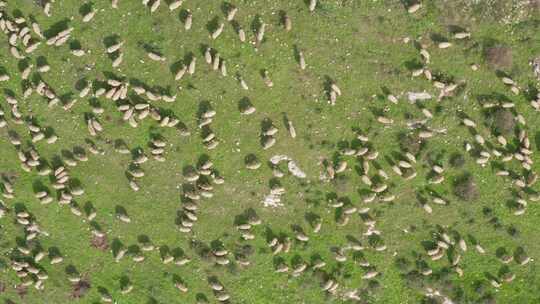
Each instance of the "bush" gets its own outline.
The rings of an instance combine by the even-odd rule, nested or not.
[[[479,193],[478,188],[471,175],[466,175],[457,182],[454,188],[454,192],[456,196],[465,201],[472,201],[478,198],[479,197]]]
[[[492,126],[494,130],[498,133],[502,134],[507,135],[513,134],[516,124],[512,112],[506,109],[499,109],[493,114],[493,118]]]

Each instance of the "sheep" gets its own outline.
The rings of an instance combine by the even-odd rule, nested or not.
[[[184,27],[186,31],[191,29],[193,20],[193,18],[192,14],[190,10],[187,11],[187,17],[186,15]]]
[[[412,14],[418,11],[422,6],[420,3],[416,3],[411,5],[407,8],[408,13]]]
[[[439,184],[443,182],[444,180],[445,179],[443,175],[436,175],[431,178],[430,178],[428,182],[431,184]]]
[[[444,42],[439,42],[438,47],[441,49],[446,49],[452,46],[452,43],[446,41]]]
[[[148,52],[147,55],[151,60],[158,61],[165,61],[166,59],[166,58],[157,53],[153,52]]]
[[[317,0],[310,0],[309,4],[309,8],[308,6],[310,12],[313,12],[315,9],[317,5]]]
[[[256,34],[256,39],[257,43],[261,43],[264,38],[265,31],[266,27],[266,24],[263,22],[262,22]]]
[[[501,79],[504,84],[507,85],[511,85],[509,86],[515,85],[515,83],[511,78],[507,77],[502,77]]]
[[[264,134],[262,135],[269,136],[274,136],[279,131],[275,126],[271,125],[272,126],[269,126],[266,130],[262,132]]]
[[[184,0],[174,0],[176,1],[171,1],[171,3],[169,5],[169,10],[172,11],[176,10],[178,8],[182,5]]]
[[[302,263],[297,266],[297,267],[293,269],[293,275],[299,275],[307,269],[307,264],[303,263]]]
[[[211,48],[209,47],[207,47],[204,54],[205,60],[207,63],[208,64],[212,64],[212,59]]]
[[[307,65],[306,64],[305,58],[303,52],[300,51],[298,54],[299,60],[299,64],[301,69],[304,70],[305,70]]]
[[[262,141],[262,146],[264,150],[266,150],[272,147],[276,142],[276,141],[275,137],[269,136],[265,136]]]
[[[412,166],[409,162],[401,160],[401,161],[398,162],[398,166],[404,168],[412,168]]]
[[[174,263],[176,264],[174,265],[182,266],[187,264],[192,260],[186,257],[183,257],[181,258],[176,259]]]
[[[247,84],[243,78],[239,77],[239,79],[238,79],[242,88],[245,90],[247,90],[250,88],[247,85]]]
[[[185,66],[181,66],[183,67],[179,69],[175,75],[175,80],[177,81],[181,80],[187,71],[188,67],[184,65]],[[194,66],[193,69],[194,71]]]
[[[133,180],[130,180],[129,183],[130,188],[134,191],[136,192],[140,190],[140,188],[138,184]]]
[[[8,44],[12,46],[16,46],[18,42],[19,37],[21,37],[24,35],[20,35],[25,33],[21,31],[18,36],[17,33],[13,32],[10,36],[8,31],[7,33],[5,33],[9,35],[8,39]]]
[[[463,124],[468,127],[472,128],[476,128],[476,123],[470,119],[466,118],[463,119]]]
[[[216,299],[220,302],[225,302],[229,300],[230,299],[230,295],[227,293],[223,291],[221,291],[216,293]]]
[[[213,59],[212,66],[213,70],[218,70],[218,69],[220,65],[220,56],[219,52],[215,52],[217,53],[215,54]]]
[[[125,41],[121,41],[117,43],[110,46],[106,49],[106,53],[108,54],[112,54],[116,52],[124,45]]]
[[[216,39],[220,36],[223,31],[225,23],[221,23],[220,24],[211,34],[211,39],[215,40]]]
[[[22,59],[26,58],[24,56],[20,54],[19,50],[15,47],[10,47],[10,52],[13,57],[17,59]]]
[[[370,178],[366,175],[362,175],[361,177],[361,181],[368,186],[372,186],[373,184]]]
[[[381,201],[386,202],[391,202],[395,200],[396,199],[396,195],[386,195],[382,197],[381,196]]]
[[[50,260],[50,264],[53,265],[61,263],[63,260],[64,259],[60,256],[56,256],[54,257]]]
[[[82,21],[85,23],[89,22],[94,18],[96,11],[94,10],[92,10],[90,11],[84,15]]]
[[[327,291],[336,283],[331,279],[329,279],[324,282],[324,283],[321,287],[323,291]]]
[[[231,7],[227,14],[227,21],[233,21],[235,16],[238,11],[238,8],[236,7]]]
[[[130,293],[133,289],[134,288],[132,284],[128,283],[124,285],[121,288],[121,294],[125,295],[126,294]]]
[[[283,24],[286,31],[288,32],[292,30],[292,22],[291,18],[287,15],[285,15],[283,19]]]
[[[378,122],[386,125],[393,124],[393,119],[382,116],[378,116],[377,119]]]
[[[227,72],[226,63],[224,59],[223,61],[222,59],[220,68],[221,74],[224,78],[225,77],[227,76]]]
[[[264,70],[263,75],[263,79],[266,86],[270,88],[274,85],[271,79],[270,79],[268,70]]]
[[[39,66],[37,69],[38,71],[42,73],[46,73],[46,72],[50,71],[50,66],[47,64],[46,64]]]
[[[420,131],[418,134],[419,137],[423,139],[429,138],[433,137],[433,132],[427,131]]]
[[[417,70],[413,70],[411,74],[412,77],[417,77],[425,73],[425,70],[423,69],[415,69]]]
[[[180,291],[184,293],[186,293],[188,290],[187,286],[183,283],[179,281],[177,282],[175,282],[175,287]]]
[[[150,12],[153,13],[158,9],[161,3],[161,0],[155,0],[152,4],[150,8]]]
[[[367,280],[371,279],[375,277],[379,274],[377,271],[370,271],[368,272],[362,276],[362,279],[366,279]]]
[[[35,51],[39,46],[42,43],[40,42],[35,42],[31,44],[26,47],[25,52],[27,53],[31,53]]]
[[[32,22],[32,29],[36,35],[42,39],[44,39],[44,37],[42,33],[41,29],[38,23],[34,22]]]
[[[238,35],[239,39],[241,42],[245,42],[246,40],[246,36],[245,31],[241,28],[239,28],[238,31]]]
[[[230,262],[230,260],[226,258],[222,257],[216,257],[215,261],[216,263],[216,264],[224,266],[224,265],[228,265]]]
[[[189,64],[188,68],[188,72],[191,76],[192,75],[195,73],[196,66],[196,62],[197,58],[196,57],[192,57],[192,58]]]
[[[471,37],[471,33],[469,32],[458,32],[454,34],[454,38],[457,39],[464,39],[469,38]]]

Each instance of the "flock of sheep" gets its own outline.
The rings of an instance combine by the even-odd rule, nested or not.
[[[219,110],[202,101],[197,116],[197,129],[191,131],[175,114],[163,109],[161,103],[175,103],[179,92],[163,92],[145,84],[114,76],[92,80],[82,79],[76,85],[78,96],[67,100],[41,77],[55,67],[42,60],[35,60],[35,52],[42,48],[60,48],[73,39],[73,26],[46,36],[38,23],[30,16],[11,16],[8,12],[17,7],[16,2],[0,1],[0,28],[5,35],[11,57],[19,63],[20,71],[0,70],[0,84],[20,78],[21,94],[6,89],[0,111],[0,131],[16,150],[22,171],[50,177],[50,185],[33,190],[36,202],[44,206],[55,203],[69,207],[73,215],[88,220],[93,239],[107,243],[107,232],[98,223],[97,210],[91,205],[79,206],[76,198],[85,195],[85,188],[69,174],[81,163],[92,157],[106,157],[98,139],[107,131],[102,117],[107,110],[98,103],[93,103],[92,112],[83,114],[89,136],[82,145],[64,153],[60,162],[43,159],[35,145],[42,141],[52,146],[61,140],[51,127],[39,125],[32,114],[21,110],[20,104],[35,97],[42,99],[52,111],[62,110],[68,112],[77,107],[77,100],[104,99],[115,105],[118,117],[135,129],[147,118],[160,128],[171,128],[183,137],[200,134],[202,144],[211,156],[212,150],[221,148],[219,136],[213,129],[213,121],[219,118]],[[389,204],[399,200],[400,195],[395,189],[395,180],[405,185],[418,178],[417,173],[427,164],[429,168],[425,184],[434,185],[449,183],[446,175],[448,163],[420,160],[417,151],[404,147],[399,155],[384,155],[375,148],[369,134],[358,133],[339,153],[337,159],[323,158],[319,163],[321,173],[317,182],[333,183],[342,175],[350,174],[352,167],[357,166],[360,181],[366,189],[358,203],[338,198],[329,200],[327,208],[336,212],[335,225],[343,227],[359,216],[363,223],[361,237],[349,240],[348,244],[331,249],[336,263],[342,263],[351,258],[363,271],[362,280],[373,281],[384,274],[362,254],[369,250],[380,252],[395,250],[385,244],[383,232],[377,226],[376,204]],[[490,101],[480,104],[487,111],[507,111],[518,126],[516,133],[487,133],[481,123],[464,114],[459,119],[472,136],[464,144],[464,153],[469,154],[480,167],[497,166],[496,176],[510,181],[515,188],[514,202],[510,207],[515,216],[524,216],[531,202],[540,201],[540,194],[533,189],[537,181],[532,145],[526,119],[516,111],[515,103]],[[269,234],[262,236],[253,229],[264,222],[251,208],[235,224],[241,241],[248,244],[257,238],[266,237],[267,246],[274,258],[275,273],[292,276],[313,275],[320,280],[320,289],[329,295],[353,301],[362,301],[362,290],[348,285],[332,273],[324,259],[319,256],[310,261],[298,260],[287,262],[281,254],[302,250],[313,236],[325,229],[322,216],[314,215],[308,220],[309,229],[295,224],[289,234]],[[37,240],[50,235],[30,210],[38,207],[32,202],[12,205],[18,198],[13,186],[16,181],[3,176],[0,191],[5,201],[1,201],[0,217],[12,216],[26,235],[10,256],[10,267],[20,280],[14,285],[41,290],[46,289],[48,276],[43,263],[54,265],[63,263],[62,252],[39,248]],[[432,85],[438,96],[425,92],[406,92],[405,96],[389,93],[384,97],[388,107],[403,102],[419,105],[423,117],[406,121],[407,129],[417,144],[448,134],[447,129],[434,123],[434,114],[421,104],[428,100],[442,101],[453,97],[463,84],[438,78],[431,70],[430,46],[418,45],[418,54],[423,66],[410,72],[412,77],[420,77]],[[284,128],[292,140],[298,138],[294,122],[285,117],[283,127],[267,119],[261,122],[260,148],[276,154],[267,161],[261,160],[254,154],[246,155],[244,164],[236,164],[248,170],[258,170],[268,163],[272,171],[269,193],[255,209],[263,206],[280,208],[286,189],[279,180],[288,173],[301,180],[309,178],[292,156],[274,151],[278,132]],[[180,208],[177,215],[176,230],[189,235],[198,229],[198,213],[204,212],[203,201],[213,198],[215,187],[226,187],[226,176],[221,176],[210,157],[202,155],[198,163],[184,169]],[[497,255],[503,265],[514,262],[524,267],[533,260],[520,246],[514,253],[490,252],[481,245],[481,240],[467,238],[453,228],[439,227],[425,248],[425,259],[446,263],[460,277],[464,276],[463,255],[471,246],[481,255]],[[152,135],[146,152],[141,148],[133,152],[121,139],[113,144],[117,153],[130,154],[132,158],[126,170],[126,182],[134,193],[145,187],[144,176],[152,171],[146,162],[167,162],[168,148],[175,143],[159,135]],[[216,48],[207,47],[199,56],[193,55],[169,75],[178,83],[196,73],[198,62],[205,61],[210,70],[228,78],[227,61]],[[208,256],[215,265],[224,266],[234,263],[246,268],[251,265],[249,254],[236,252],[221,243],[208,249]],[[150,240],[142,240],[135,251],[122,244],[111,247],[112,257],[117,263],[128,257],[135,263],[144,263],[145,257],[158,249]],[[230,5],[223,19],[208,35],[211,40],[219,39],[226,26],[232,25],[242,43],[249,40],[248,34],[234,19],[241,7]],[[111,68],[116,69],[123,65],[127,37],[116,36],[101,51],[111,59]],[[436,193],[431,193],[419,200],[419,208],[428,214],[445,212],[452,197]],[[141,8],[153,13],[161,9],[173,11],[181,8],[185,1],[143,0]],[[216,276],[207,281],[218,302],[234,302],[234,297]],[[333,79],[324,89],[329,105],[339,107],[340,97],[348,95]],[[160,252],[163,264],[188,265],[192,258],[185,254]],[[460,31],[454,33],[451,40],[438,42],[434,47],[442,49],[453,48],[460,40],[471,39],[475,33]],[[494,289],[513,282],[515,274],[509,270],[488,278]],[[442,291],[432,286],[423,291],[427,298],[447,303],[454,301]],[[524,88],[508,75],[499,77],[511,94],[519,95]],[[269,33],[266,24],[261,21],[254,33],[253,44],[259,45]],[[88,24],[100,13],[90,5],[83,5],[81,21]],[[248,98],[240,102],[239,111],[242,116],[253,115],[258,110]],[[384,111],[374,119],[383,129],[399,122]],[[166,54],[150,49],[145,51],[151,64],[169,61]],[[38,1],[45,15],[52,18],[56,13],[54,0]],[[138,284],[127,279],[120,282],[120,294],[130,293]],[[304,71],[308,66],[309,59],[303,51],[297,51],[298,68]],[[270,70],[263,70],[260,81],[269,89],[274,86]],[[422,259],[417,269],[422,276],[431,276],[434,270]],[[180,293],[191,292],[190,286],[178,277],[173,283]],[[190,30],[193,24],[194,13],[188,10],[182,21],[185,30]],[[116,217],[121,223],[130,224],[131,219],[126,210],[117,209]],[[306,5],[306,13],[316,14],[320,3],[316,0],[309,0]],[[293,31],[293,20],[286,14],[279,30]],[[101,302],[110,303],[115,301],[111,291],[101,288]],[[74,269],[67,277],[72,284],[81,284],[83,277]],[[88,50],[81,46],[69,50],[74,57],[88,56]],[[410,15],[423,9],[420,2],[414,2],[405,8]],[[240,75],[235,75],[241,90],[250,90],[247,81]],[[540,110],[540,94],[530,101],[531,110]],[[111,9],[121,9],[123,0],[111,0]],[[383,168],[376,163],[384,156],[391,165]],[[20,134],[15,131],[15,124],[27,128],[27,134]],[[540,76],[540,60],[532,64],[535,73]],[[474,191],[475,184],[470,180],[463,191]],[[201,296],[198,301],[203,303],[209,300]]]

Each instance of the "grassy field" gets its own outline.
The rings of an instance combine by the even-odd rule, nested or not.
[[[538,185],[516,188],[515,179],[529,175],[516,160],[504,163],[494,155],[484,167],[475,163],[480,150],[514,152],[520,145],[517,135],[523,129],[531,140],[532,173],[539,170],[540,118],[530,104],[539,87],[529,62],[540,54],[540,14],[535,1],[441,0],[425,1],[416,13],[407,13],[408,1],[320,0],[312,13],[306,0],[187,1],[171,13],[165,0],[153,14],[141,1],[120,0],[116,10],[108,0],[84,2],[71,0],[52,3],[50,18],[31,0],[17,0],[3,7],[3,20],[24,17],[29,28],[34,19],[46,36],[34,52],[26,54],[20,40],[18,46],[25,58],[19,60],[10,55],[9,33],[1,41],[0,66],[11,78],[1,83],[4,95],[14,96],[25,121],[32,118],[41,128],[52,128],[58,136],[57,143],[32,142],[27,123],[16,124],[6,97],[0,103],[8,125],[0,130],[0,175],[13,184],[15,198],[2,198],[7,213],[0,219],[0,297],[7,303],[100,303],[103,289],[118,303],[196,303],[205,298],[211,303],[218,303],[207,278],[217,276],[233,303],[426,303],[442,303],[442,297],[426,298],[426,288],[435,288],[455,303],[540,303],[540,274],[535,260],[540,257],[537,224],[540,219],[539,204],[528,200],[535,195]],[[98,214],[92,222],[71,212],[69,205],[59,205],[53,177],[22,170],[17,151],[28,151],[32,146],[53,169],[62,164],[75,147],[85,148],[89,160],[66,167],[72,180],[80,182],[85,194],[74,197],[73,206],[93,205]],[[214,185],[213,197],[200,199],[192,232],[179,232],[177,221],[184,205],[185,167],[197,165],[201,157],[209,157],[225,183]],[[142,99],[164,113],[172,113],[191,133],[185,137],[179,128],[160,127],[151,117],[140,121],[135,129],[124,120],[116,105],[140,102],[132,88],[137,84],[178,97],[174,103]],[[447,130],[424,141],[413,166],[418,175],[409,181],[393,173],[391,164],[404,156],[402,136],[419,134],[406,123],[424,118],[422,108],[434,113],[425,126]],[[371,190],[362,180],[365,157],[343,156],[344,147],[359,147],[358,134],[369,136],[368,150],[380,152],[367,175],[389,186],[385,193],[396,195],[395,201],[364,203],[361,199]],[[140,191],[131,190],[126,172],[134,157],[116,152],[114,142],[122,139],[131,151],[142,149],[150,156],[149,140],[158,134],[166,140],[164,163],[151,158],[140,166],[146,175],[138,180]],[[522,115],[527,125],[516,124],[505,148],[498,144],[490,122],[489,110],[481,104],[503,101],[513,102],[512,116]],[[86,98],[79,97],[81,79],[98,83],[114,78],[130,84],[127,100],[113,101],[102,96],[93,98],[97,84]],[[60,104],[49,108],[46,98],[35,93],[24,99],[21,65],[34,64],[29,83],[43,81],[65,102],[78,99],[71,109],[65,111]],[[459,234],[469,247],[464,253],[453,244],[443,258],[433,262],[426,253],[425,243],[436,239],[444,229],[452,238]],[[43,290],[19,285],[29,278],[18,278],[12,262],[27,261],[48,275]],[[287,173],[279,179],[273,177],[269,159],[277,154],[289,155],[308,176],[304,180]],[[217,112],[211,125],[220,144],[213,150],[204,147],[198,114],[207,104]],[[459,85],[452,95],[436,101],[440,90],[424,77],[411,77],[412,71],[423,65],[441,82]],[[263,223],[251,228],[254,240],[243,240],[236,221],[249,209],[253,209]],[[473,176],[479,194],[467,202],[454,194],[455,185],[465,173]],[[19,210],[26,210],[45,233],[27,242],[25,229],[17,220]],[[532,260],[527,265],[504,264],[497,255],[503,248],[512,255],[521,246]],[[370,207],[369,216],[353,213],[345,226],[338,224],[344,208],[330,207],[338,199],[358,208]],[[218,241],[229,251],[230,265],[220,267],[201,247],[213,247]],[[227,64],[228,76],[223,76],[204,61],[205,48],[216,50]],[[262,202],[276,180],[285,188],[281,207],[265,207]],[[122,42],[123,62],[115,69],[105,51],[114,35]],[[260,135],[265,121],[270,120],[278,130],[275,145],[263,151]],[[267,241],[274,235],[292,239],[290,252],[273,255]],[[144,253],[145,261],[136,264],[131,257],[142,236],[150,239],[157,249]],[[104,128],[97,136],[89,135],[86,118],[97,103],[104,109],[103,114],[93,114]],[[386,251],[377,251],[370,245],[366,220],[374,219]],[[348,168],[330,180],[321,179],[324,158],[335,167],[344,159]],[[74,297],[74,283],[67,280],[73,267],[91,287],[79,297]],[[184,253],[192,262],[182,266],[162,263],[161,252]],[[97,224],[106,233],[109,249],[92,247],[92,226]],[[46,45],[46,40],[68,27],[74,28],[67,43],[58,47]],[[334,249],[346,247],[354,237],[366,248],[361,251],[345,250],[346,261],[336,261]],[[241,42],[232,23],[225,20],[229,6],[239,7],[234,22],[246,31],[247,42]],[[197,58],[196,72],[175,82],[176,71],[193,57]],[[51,265],[49,255],[36,264],[33,257],[38,250],[59,251],[64,261]],[[507,204],[519,197],[529,201],[525,214],[516,216]],[[432,204],[432,214],[423,210],[421,201],[436,195],[446,199],[447,206]],[[444,183],[428,184],[434,163],[444,167]],[[489,282],[506,270],[515,274],[515,279],[496,288]],[[434,99],[409,103],[407,92],[430,92]],[[342,91],[334,106],[328,104],[329,85],[334,81]],[[497,46],[510,51],[500,63],[485,56]],[[263,164],[258,170],[248,170],[244,164],[247,154],[254,154]],[[45,186],[55,200],[43,206],[34,194]],[[257,110],[251,115],[241,115],[238,105],[247,98]],[[501,80],[502,72],[516,82],[521,91],[515,95]],[[323,223],[319,233],[315,233],[308,220],[311,213],[319,216]],[[471,38],[456,40],[451,30],[458,26],[471,33]],[[321,287],[329,277],[340,284],[334,293],[325,292]],[[454,252],[460,252],[461,278],[450,262]],[[152,61],[146,54],[149,47],[164,55],[165,61]],[[91,22],[82,22],[86,4],[97,12]],[[317,254],[327,263],[320,271],[309,266]],[[254,39],[262,21],[267,25],[264,39],[258,44]],[[296,225],[304,230],[309,239],[308,243],[295,240]],[[117,218],[117,208],[124,208],[132,221],[126,224]],[[284,123],[285,115],[294,125],[298,136],[291,138]],[[124,258],[115,262],[114,253],[118,246],[130,249]],[[7,133],[15,131],[22,139],[20,147],[11,144]],[[287,273],[274,272],[280,258],[291,268]],[[104,151],[97,155],[88,152],[88,138]],[[463,125],[463,114],[477,123],[475,132]],[[223,21],[224,31],[215,41],[209,35]],[[428,65],[421,59],[419,44],[432,55]],[[423,262],[434,271],[430,276],[417,275]],[[79,43],[86,54],[77,58],[69,50]],[[250,266],[239,265],[236,253],[246,253]],[[486,149],[474,144],[474,133],[483,135]],[[303,53],[308,67],[303,71],[298,64],[298,50]],[[309,267],[296,277],[291,270],[303,262]],[[292,20],[292,31],[283,29],[283,13]],[[386,126],[376,121],[382,113],[394,121]],[[173,283],[180,278],[189,289],[181,293]],[[134,286],[129,294],[120,293],[126,279]],[[274,85],[268,88],[261,75],[266,69]],[[184,25],[188,10],[194,17],[190,31]],[[494,175],[501,167],[512,172],[509,178]],[[45,59],[51,71],[39,72],[36,68]],[[375,176],[380,168],[389,175],[388,181]],[[437,48],[440,40],[451,41],[451,48]],[[370,280],[361,277],[373,269],[379,274]],[[463,165],[451,165],[456,154],[463,157]],[[474,248],[473,238],[486,250],[483,255]],[[357,289],[359,299],[348,299],[346,293]],[[391,93],[400,100],[395,105],[386,99]],[[16,246],[28,247],[32,252],[26,256]],[[241,88],[238,77],[247,81],[248,91]],[[465,153],[465,142],[473,143],[474,149]],[[369,262],[372,267],[359,266],[361,259]]]

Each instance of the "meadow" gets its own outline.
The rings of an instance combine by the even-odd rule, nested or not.
[[[540,5],[537,1],[441,0],[423,1],[416,11],[409,12],[415,1],[319,0],[310,12],[310,1],[294,0],[185,1],[172,11],[165,0],[151,13],[153,1],[119,0],[117,9],[108,1],[51,1],[49,17],[44,12],[45,1],[2,1],[0,74],[10,76],[2,81],[0,147],[1,202],[0,235],[0,297],[6,303],[151,303],[218,303],[221,295],[230,303],[540,303],[540,274],[535,260],[540,257],[538,187],[535,183],[540,145],[540,117],[533,103],[538,99],[539,78],[530,63],[540,56]],[[10,42],[25,26],[39,47],[27,53],[21,37]],[[64,188],[54,189],[59,179],[53,172],[62,166],[69,176]],[[272,189],[280,193],[278,206],[267,206],[263,201]],[[46,42],[70,27],[66,42],[56,46]],[[24,168],[31,151],[39,153],[38,167]],[[156,137],[164,143],[160,161],[152,156]],[[290,159],[307,175],[304,179],[289,173]],[[175,81],[179,71],[192,63],[196,57],[196,69]],[[428,92],[430,99],[410,101],[410,92]],[[501,130],[499,110],[509,114],[508,130]],[[120,88],[128,91],[115,101],[107,94]],[[277,154],[291,158],[275,166],[270,160]],[[44,191],[53,201],[41,203],[36,194]],[[82,192],[61,203],[62,193]],[[31,223],[38,224],[40,230],[29,239]],[[169,127],[162,117],[177,119],[176,125]],[[238,29],[244,29],[247,41],[239,40]],[[226,17],[234,7],[238,9],[231,22]],[[140,154],[148,155],[148,161],[135,163]],[[38,36],[32,24],[38,24],[44,36]],[[113,68],[113,61],[121,54],[123,61]],[[243,113],[246,105],[254,106],[253,113]],[[470,189],[460,191],[467,176]],[[109,54],[106,50],[117,43],[119,49]],[[219,281],[223,290],[213,289],[213,281]],[[186,30],[187,17],[192,16],[192,26]],[[205,61],[207,51],[217,63]],[[13,55],[12,47],[19,49],[20,59]],[[325,261],[324,267],[314,267],[316,261]],[[83,21],[90,12],[96,13],[91,20]],[[18,122],[12,108],[23,115]],[[45,139],[31,139],[41,131]],[[140,250],[151,242],[154,250]],[[257,158],[250,170],[248,158]],[[223,31],[211,38],[223,23]],[[19,30],[9,30],[8,21]],[[36,262],[39,251],[46,255]],[[61,263],[50,263],[60,255]],[[189,257],[187,264],[175,262]],[[275,271],[285,264],[287,271]]]

